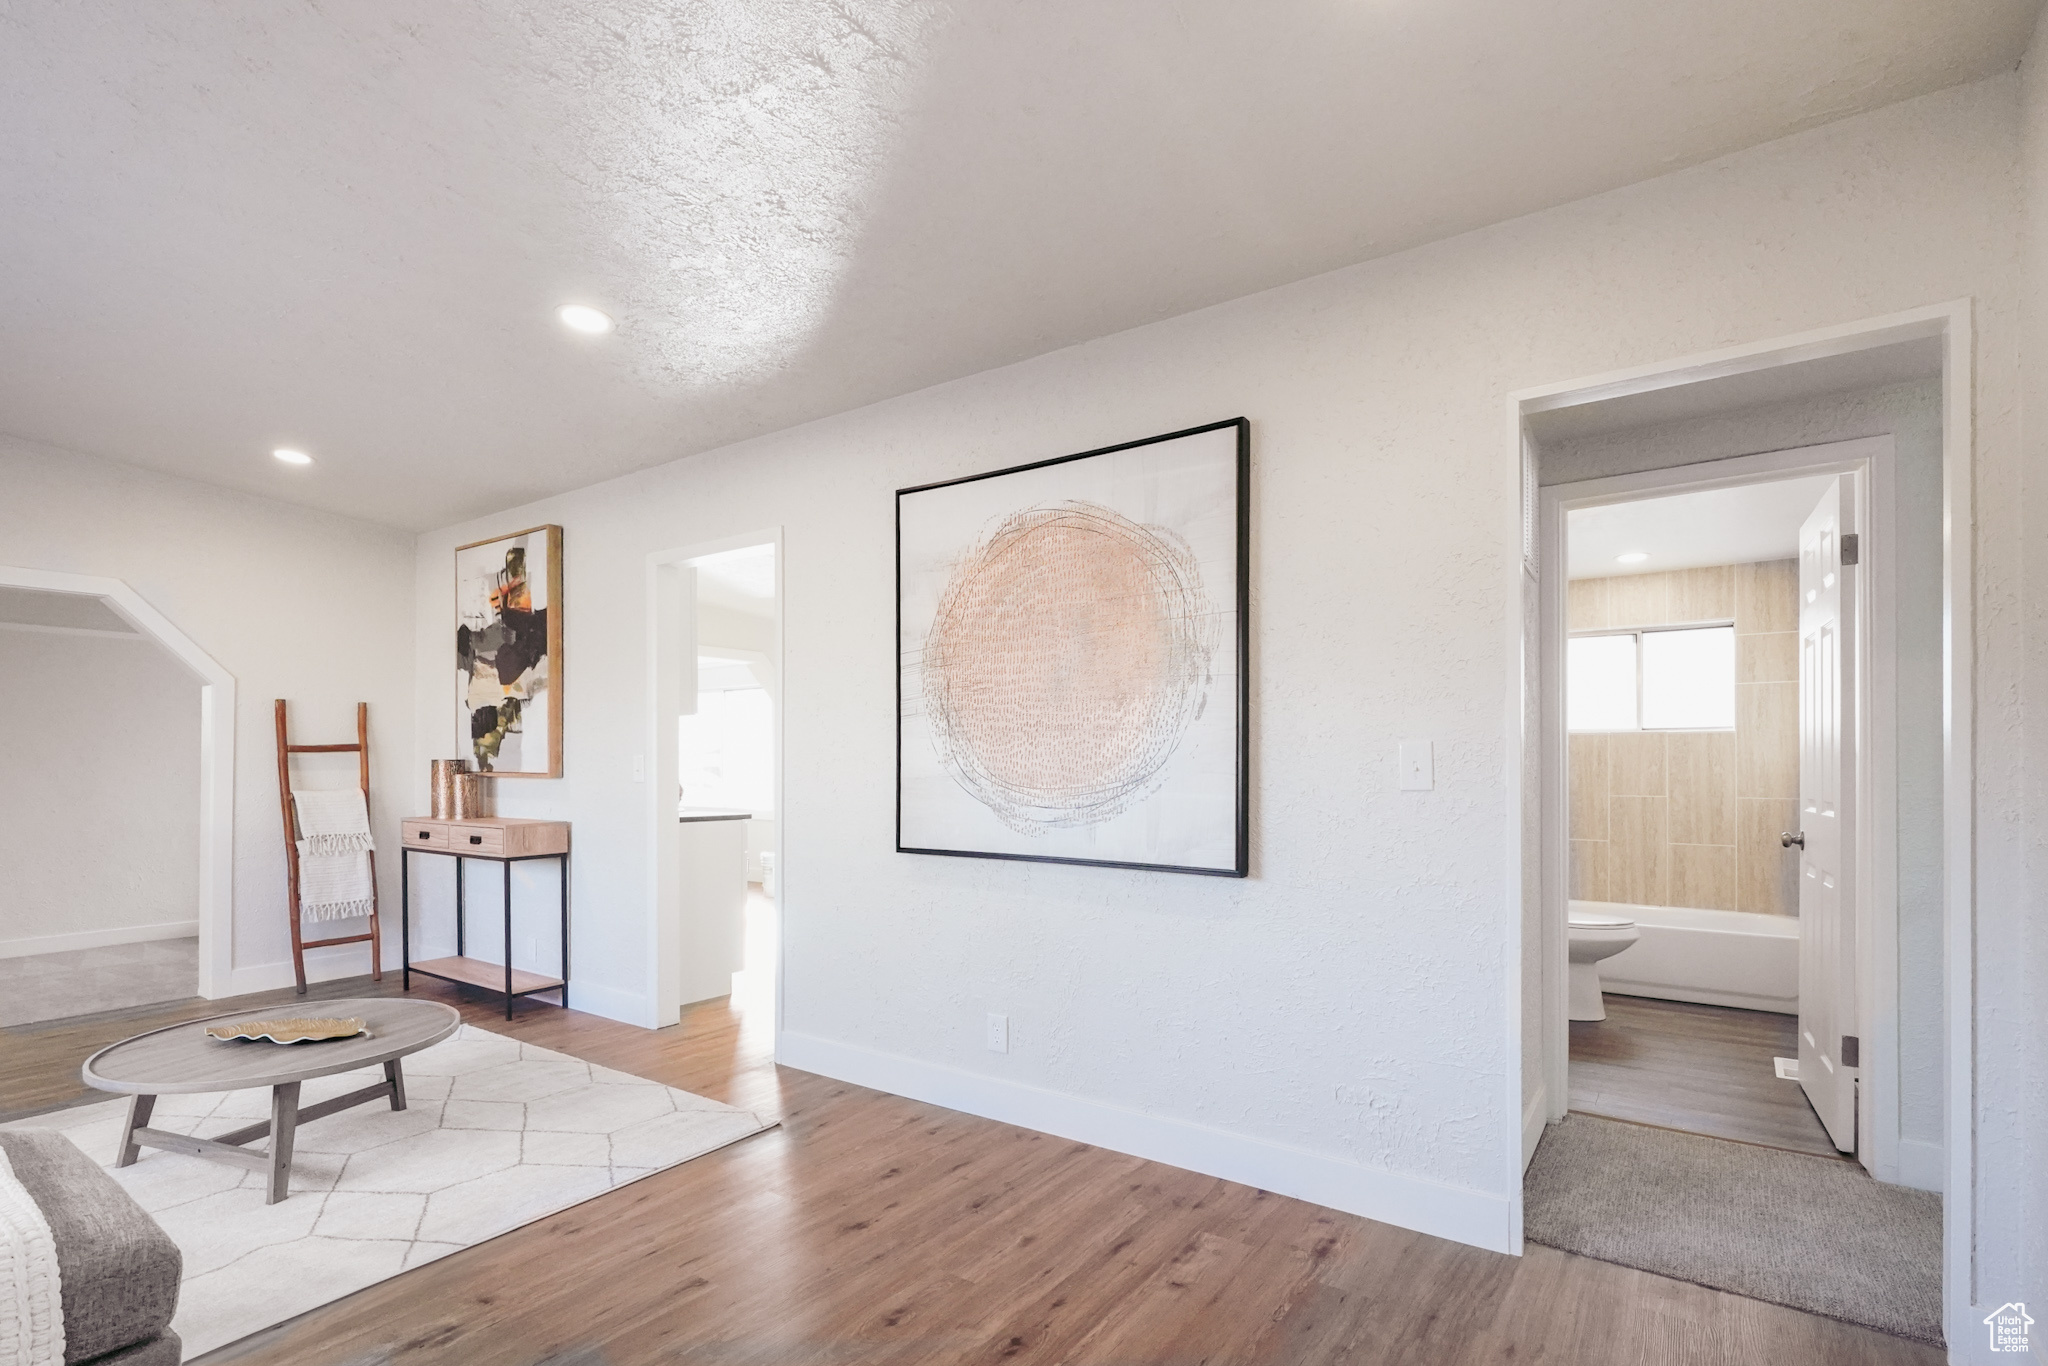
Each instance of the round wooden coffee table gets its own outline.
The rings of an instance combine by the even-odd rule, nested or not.
[[[401,1058],[449,1038],[460,1026],[460,1014],[447,1004],[413,999],[371,998],[310,1002],[269,1010],[246,1010],[177,1024],[129,1038],[93,1054],[82,1067],[83,1080],[93,1088],[132,1095],[116,1166],[125,1167],[136,1161],[143,1145],[267,1171],[269,1204],[286,1198],[296,1126],[352,1107],[388,1098],[392,1111],[406,1107]],[[147,1127],[158,1095],[228,1091],[271,1086],[272,1119],[205,1139]],[[348,1039],[282,1045],[260,1040],[217,1041],[205,1033],[207,1025],[312,1014],[362,1018],[369,1033]],[[385,1080],[301,1109],[298,1103],[302,1081],[383,1063]],[[267,1153],[241,1146],[268,1136],[271,1140]]]

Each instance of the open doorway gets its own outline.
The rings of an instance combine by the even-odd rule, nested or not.
[[[1856,747],[1836,745],[1844,691],[1855,710],[1858,618],[1857,576],[1835,570],[1835,537],[1861,500],[1856,471],[1802,475],[1572,509],[1567,515],[1566,689],[1570,887],[1567,921],[1570,1109],[1829,1157],[1858,1150],[1855,1068],[1841,1062],[1840,1038],[1857,1035],[1855,985],[1857,888],[1842,859],[1854,860],[1856,801]],[[1815,461],[1857,457],[1851,448],[1814,448]],[[1890,449],[1871,443],[1863,459],[1890,459]]]
[[[1930,1341],[1942,1340],[1956,1232],[1969,1213],[1941,1197],[1957,1167],[1946,1048],[1961,1001],[1942,961],[1970,910],[1954,893],[1952,850],[1968,846],[1953,800],[1968,771],[1955,763],[1957,676],[1951,640],[1968,629],[1968,580],[1949,535],[1967,496],[1967,426],[1953,421],[1960,379],[1956,313],[1928,312],[1516,398],[1526,522],[1518,589],[1525,653],[1524,842],[1525,1232],[1537,1241]]]
[[[684,862],[684,1003],[730,995],[735,1008],[745,1011],[771,1001],[776,948],[774,912],[777,792],[776,736],[780,683],[775,661],[776,565],[774,545],[760,544],[695,558],[696,683],[694,706],[678,723],[678,815]]]
[[[199,992],[201,895],[201,678],[98,595],[0,585],[0,783],[0,840],[9,877],[0,922],[0,1026],[26,1024],[191,997]]]
[[[733,1028],[736,1044],[772,1050],[778,1000],[781,698],[778,534],[765,532],[658,554],[650,558],[650,631],[655,667],[652,781],[656,852],[655,963],[657,1024],[689,1023],[713,1007],[718,1028]]]

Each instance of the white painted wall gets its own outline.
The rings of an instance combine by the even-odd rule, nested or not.
[[[1976,1212],[1980,1233],[1977,1299],[1992,1306],[2014,1299],[2048,1303],[2048,926],[2040,901],[2048,880],[2048,849],[2042,834],[2048,799],[2048,190],[2048,24],[2038,25],[2022,67],[2021,314],[2025,367],[2020,377],[2021,428],[1993,478],[1978,481],[1980,544],[1994,536],[2002,551],[1993,564],[1980,560],[1980,705],[1997,700],[1980,715],[1980,923],[1974,967],[1985,1008],[1979,1011],[1977,1087],[1980,1166],[1988,1175]],[[2042,1355],[2048,1333],[2038,1334],[2032,1350]],[[1953,1078],[1952,1095],[1965,1079]]]
[[[276,791],[272,701],[281,695],[292,703],[295,740],[352,740],[356,700],[370,702],[374,830],[381,844],[395,849],[398,806],[416,787],[404,772],[412,756],[411,537],[395,530],[8,438],[0,440],[0,564],[122,579],[236,677],[238,713],[235,726],[233,992],[270,988],[291,983],[283,842]],[[308,968],[322,978],[367,971],[367,946],[351,946],[311,957]],[[391,909],[386,935],[395,946],[398,888],[393,860],[380,860],[380,894]],[[320,785],[352,782],[353,756],[342,756]]]
[[[741,612],[715,603],[700,600],[697,606],[697,639],[699,646],[752,652],[772,657],[774,646],[774,631],[772,615]]]
[[[778,690],[772,663],[774,648],[774,625],[772,616],[743,612],[700,600],[698,604],[697,637],[699,646],[744,651],[763,657],[749,666],[773,698]],[[762,881],[761,855],[776,848],[776,820],[771,816],[756,816],[747,823],[746,854],[747,879],[751,882]]]
[[[0,957],[196,933],[199,889],[199,679],[148,638],[0,628],[0,843]]]
[[[2005,77],[1923,98],[1604,195],[421,537],[418,700],[426,736],[446,709],[447,559],[458,542],[546,520],[566,527],[567,777],[501,788],[501,810],[575,821],[578,973],[585,1007],[652,1024],[647,789],[631,782],[631,758],[646,747],[646,555],[774,525],[785,537],[782,1061],[1085,1138],[1490,1246],[1509,1246],[1519,1159],[1515,888],[1508,885],[1503,585],[1516,552],[1501,453],[1508,391],[1954,298],[1977,297],[1981,478],[2016,481],[2016,79]],[[893,489],[1242,414],[1253,419],[1253,877],[1239,881],[894,854]],[[1398,792],[1394,749],[1408,736],[1436,741],[1436,790]],[[2021,553],[2017,526],[1991,518],[1980,551],[1989,582],[2010,582]],[[2014,679],[2004,659],[1987,655],[1983,697],[1995,730]],[[1987,802],[2015,804],[2029,784],[2004,763],[1987,767]],[[986,1011],[1010,1015],[1012,1053],[983,1049]]]
[[[1884,434],[1893,435],[1897,473],[1897,702],[1900,1121],[1908,1184],[1939,1188],[1943,1134],[1942,750],[1941,391],[1938,377],[1774,404],[1720,415],[1546,444],[1539,459],[1543,484],[1556,484]]]

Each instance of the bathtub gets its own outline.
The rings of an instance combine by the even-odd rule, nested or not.
[[[1604,992],[1794,1014],[1798,1011],[1799,921],[1794,917],[1728,911],[1573,900],[1571,912],[1628,917],[1637,922],[1639,942],[1599,964]]]

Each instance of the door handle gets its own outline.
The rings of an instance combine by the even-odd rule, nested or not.
[[[1789,849],[1795,846],[1805,849],[1805,838],[1803,832],[1781,832],[1781,847]]]

